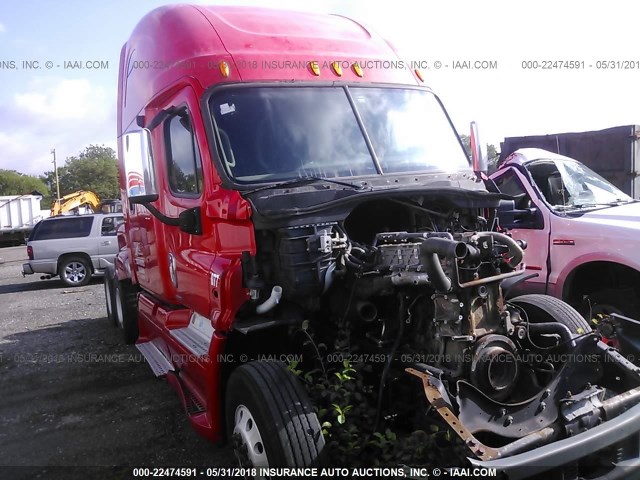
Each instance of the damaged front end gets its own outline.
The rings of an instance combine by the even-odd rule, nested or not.
[[[245,284],[255,287],[255,306],[244,311],[247,323],[264,325],[264,314],[258,310],[274,287],[282,289],[280,304],[266,313],[272,323],[296,332],[296,319],[306,324],[303,337],[332,353],[348,354],[337,358],[386,359],[361,365],[363,383],[372,387],[360,396],[376,414],[357,423],[363,437],[388,430],[401,433],[439,431],[443,425],[460,439],[448,453],[461,449],[472,464],[504,471],[510,478],[523,478],[553,469],[561,472],[562,478],[595,478],[618,466],[637,461],[640,424],[640,370],[602,340],[579,313],[561,300],[544,295],[525,295],[504,301],[503,287],[526,274],[521,267],[526,245],[503,232],[492,230],[501,199],[486,192],[467,191],[459,195],[445,188],[429,193],[410,191],[382,194],[357,194],[356,200],[333,202],[331,208],[316,208],[312,214],[263,222],[258,227],[256,257],[244,259]],[[331,367],[322,363],[318,349],[313,347],[299,368],[309,373]],[[271,195],[264,202],[274,202],[277,196]]]
[[[469,461],[476,466],[496,469],[505,473],[511,478],[525,478],[558,467],[586,470],[597,476],[617,466],[620,470],[618,478],[624,478],[640,465],[639,455],[640,387],[636,386],[618,394],[618,389],[640,384],[638,369],[595,336],[584,336],[578,338],[566,364],[559,370],[554,380],[542,391],[530,399],[516,403],[506,403],[494,401],[464,381],[458,381],[455,409],[442,380],[423,365],[407,368],[407,372],[421,379],[426,398],[469,449],[473,456]],[[498,447],[487,446],[475,436],[489,433],[512,441]],[[593,361],[607,366],[587,370],[579,359],[587,357]],[[590,381],[600,381],[615,389],[593,385]],[[602,382],[603,373],[609,376],[610,382]]]
[[[530,295],[506,305],[505,311],[511,313],[515,331],[524,326],[530,332],[517,334],[518,340],[536,348],[520,350],[518,359],[505,356],[506,349],[490,335],[484,337],[484,347],[477,346],[474,362],[484,362],[489,383],[484,390],[466,380],[447,378],[443,371],[424,364],[416,364],[405,371],[421,380],[426,399],[464,444],[471,455],[469,461],[475,466],[496,469],[508,475],[509,479],[526,478],[560,467],[561,478],[626,478],[640,467],[640,369],[611,347],[602,341],[599,335],[581,328],[579,333],[559,335],[558,324],[549,324],[546,331],[542,323],[523,325],[522,316],[533,312]],[[513,361],[526,369],[534,365],[546,367],[534,373],[523,383],[517,376],[518,367],[509,364]],[[495,395],[502,379],[514,389],[506,399]],[[533,325],[539,338],[556,338],[551,344],[537,345],[529,336]],[[538,307],[545,302],[546,297],[537,295],[533,302]],[[547,382],[539,383],[541,371]]]

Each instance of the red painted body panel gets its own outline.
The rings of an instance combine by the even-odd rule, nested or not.
[[[168,373],[169,384],[176,387],[186,407],[190,395],[205,407],[205,412],[189,416],[197,431],[212,440],[219,440],[222,430],[220,367],[216,358],[224,352],[226,333],[230,330],[237,311],[249,297],[242,283],[241,253],[256,251],[254,232],[249,204],[237,192],[224,189],[214,161],[215,150],[209,144],[200,103],[206,90],[216,84],[276,81],[371,82],[415,85],[419,83],[413,72],[401,67],[397,54],[385,40],[356,22],[343,17],[242,7],[208,7],[179,5],[157,8],[139,22],[121,53],[118,93],[118,144],[121,176],[120,181],[125,217],[125,247],[119,256],[117,265],[119,278],[129,277],[143,289],[139,299],[139,343],[152,342],[173,364],[178,374]],[[150,132],[159,199],[152,205],[166,216],[175,217],[188,208],[202,207],[202,235],[192,235],[160,222],[142,205],[129,206],[123,163],[123,134],[140,129],[135,118],[142,115],[146,126],[164,109],[184,106],[188,109],[202,164],[203,186],[199,197],[175,196],[169,188],[163,127],[159,126]],[[196,357],[170,331],[187,327],[194,313],[211,321],[214,329],[208,356]],[[170,276],[170,254],[175,262],[175,283]],[[308,63],[318,61],[319,75],[314,74]],[[330,66],[334,61],[340,62],[341,76]],[[363,68],[361,77],[352,66],[355,61]],[[220,67],[221,61],[229,65],[227,76]]]

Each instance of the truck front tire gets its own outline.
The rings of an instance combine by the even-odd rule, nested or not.
[[[237,368],[230,376],[226,392],[226,408],[227,430],[240,464],[245,467],[302,467],[320,464],[325,443],[318,418],[304,389],[297,378],[281,362],[270,362],[254,361]]]
[[[592,329],[587,321],[572,307],[566,303],[554,297],[540,294],[529,294],[516,297],[507,302],[513,304],[523,309],[531,322],[558,322],[566,326],[574,334],[585,334],[591,332]]]

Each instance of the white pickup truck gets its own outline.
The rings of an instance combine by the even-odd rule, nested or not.
[[[575,307],[588,319],[598,318],[598,314],[615,313],[634,318],[640,318],[640,202],[628,196],[599,175],[574,159],[536,148],[522,148],[510,154],[491,177],[500,191],[516,197],[516,210],[501,215],[500,224],[511,231],[515,239],[525,240],[528,245],[525,256],[526,270],[539,275],[513,287],[511,294],[530,293],[546,293],[566,301]],[[624,328],[632,328],[628,323]]]

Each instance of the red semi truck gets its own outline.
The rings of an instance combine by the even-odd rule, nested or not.
[[[487,189],[481,180],[482,160],[475,149],[471,163],[441,102],[386,41],[359,23],[343,17],[247,8],[179,5],[154,10],[142,19],[121,52],[118,105],[118,144],[125,223],[118,236],[120,252],[104,280],[109,318],[123,329],[126,342],[135,343],[155,372],[175,388],[196,431],[214,441],[230,440],[242,467],[302,466],[360,459],[376,456],[379,463],[429,464],[439,443],[423,432],[450,431],[447,450],[439,450],[439,457],[458,452],[476,466],[498,469],[514,479],[556,468],[566,479],[636,467],[640,426],[640,374],[637,368],[604,344],[577,312],[556,298],[527,294],[504,302],[505,282],[520,278],[524,244],[495,229],[500,212],[514,208],[514,198]],[[419,433],[399,458],[387,455],[401,440]]]

